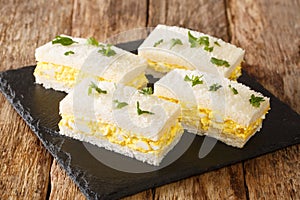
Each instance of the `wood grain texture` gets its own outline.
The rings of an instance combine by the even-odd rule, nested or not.
[[[245,1],[231,0],[228,2],[229,10],[230,28],[232,35],[232,42],[246,49],[244,69],[257,79],[267,89],[280,99],[288,104],[295,110],[300,113],[300,36],[300,4],[299,0],[282,1],[278,0],[253,1]]]
[[[299,16],[300,5],[300,1],[244,1],[230,0],[227,2],[228,8],[228,16],[230,23],[230,31],[232,35],[232,42],[246,49],[245,62],[244,69],[254,77],[266,88],[279,98],[291,106],[291,108],[300,113],[300,44],[300,14]],[[248,194],[250,199],[299,199],[300,183],[299,165],[300,145],[296,145],[286,149],[254,159],[245,163],[246,185],[248,188]]]
[[[225,5],[223,0],[214,0],[210,1],[202,0],[188,0],[184,1],[180,0],[149,0],[149,7],[148,26],[155,26],[158,24],[162,24],[180,26],[192,29],[212,35],[221,38],[226,41],[229,41],[227,20],[226,18]]]
[[[65,199],[84,200],[86,199],[82,192],[81,194],[79,189],[73,182],[63,169],[62,170],[59,164],[58,164],[56,160],[55,159],[51,167],[51,187],[50,200]]]
[[[5,99],[1,93],[0,98],[0,160],[0,199],[42,199],[46,197],[48,187],[50,164],[52,159],[50,155],[38,139],[12,107]]]
[[[46,198],[49,181],[49,174],[52,158],[35,135],[13,109],[11,105],[7,102],[1,93],[0,98],[0,195],[0,199],[44,199]],[[40,0],[30,2],[24,1],[0,1],[0,10],[1,14],[0,21],[0,49],[1,71],[13,68],[18,68],[27,65],[35,64],[34,53],[35,48],[50,40],[58,33],[70,33],[70,25],[65,23],[71,22],[71,15],[68,10],[70,1],[51,1],[47,2]]]
[[[295,145],[293,146],[261,157],[245,162],[245,174],[246,182],[250,199],[300,199],[300,152],[300,145]]]
[[[146,26],[146,22],[147,4],[146,0],[137,1],[135,0],[118,1],[112,0],[97,0],[85,1],[75,0],[74,5],[73,17],[72,22],[72,35],[75,36],[88,37],[92,36],[101,41],[112,43],[114,44],[143,38],[147,35],[143,28]],[[136,31],[124,32],[133,29],[137,29]]]
[[[202,200],[209,199],[222,199],[235,200],[233,199],[241,200],[246,199],[246,192],[244,186],[243,173],[242,168],[242,164],[238,164],[223,168],[216,171],[206,173],[202,175],[194,177],[177,182],[160,187],[155,190],[155,200],[164,199],[186,199],[190,200],[197,199]]]

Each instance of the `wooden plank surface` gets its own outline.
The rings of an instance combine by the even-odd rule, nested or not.
[[[45,199],[48,191],[49,179],[49,174],[52,158],[35,135],[13,109],[11,105],[7,102],[2,94],[0,96],[0,193],[0,199]],[[41,0],[37,0],[29,3],[26,1],[0,1],[0,11],[1,15],[0,20],[0,49],[1,71],[14,68],[19,68],[26,65],[35,64],[34,53],[35,48],[54,37],[57,32],[70,33],[70,27],[66,22],[70,21],[70,13],[67,12],[71,2],[65,1],[61,2],[55,1],[46,2]]]
[[[248,1],[228,0],[228,13],[232,38],[232,42],[246,49],[244,69],[257,79],[261,84],[279,98],[288,104],[291,108],[300,113],[300,27],[300,0],[282,1],[278,0],[252,1]],[[300,145],[296,145],[277,152],[248,161],[244,163],[245,178],[249,199],[300,199]]]
[[[84,37],[94,36],[99,40],[113,43],[145,37],[147,33],[143,31],[128,32],[124,34],[117,34],[124,31],[147,26],[154,26],[160,23],[187,27],[222,38],[246,49],[245,63],[244,67],[249,73],[260,81],[265,87],[300,113],[300,76],[300,0],[280,1],[273,1],[269,0],[259,1],[216,0],[210,1],[149,0],[137,1],[133,0],[115,1],[94,0],[88,1],[71,0],[65,1],[10,1],[0,0],[0,9],[2,17],[0,19],[0,47],[1,71],[35,63],[34,56],[34,49],[50,40],[56,35],[61,33]],[[276,199],[300,199],[300,175],[299,171],[300,163],[299,153],[300,145],[295,146],[245,162],[171,184],[137,194],[124,199]],[[86,199],[62,169],[52,159],[36,137],[29,129],[1,94],[0,97],[0,199],[48,199]]]

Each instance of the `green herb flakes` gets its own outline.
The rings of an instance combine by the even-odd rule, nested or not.
[[[194,76],[193,74],[191,79],[187,74],[184,79],[184,81],[191,82],[192,82],[192,87],[198,84],[203,84],[203,80],[202,79],[203,75],[199,76]]]
[[[87,43],[90,45],[92,45],[98,47],[99,45],[98,41],[95,39],[95,38],[91,37],[87,39]]]
[[[153,94],[153,91],[151,87],[144,87],[143,89],[139,90],[139,93],[146,95],[150,95]]]
[[[116,103],[116,108],[119,109],[120,109],[128,105],[129,104],[125,102],[121,102],[117,100],[112,101],[115,103]]]
[[[182,41],[180,39],[176,38],[172,38],[171,41],[171,45],[170,49],[171,49],[176,45],[183,45]]]
[[[98,46],[102,48],[99,50],[98,49],[98,53],[102,53],[101,54],[108,57],[116,55],[116,53],[112,48],[111,50],[112,45],[111,44],[107,44],[105,48],[105,45],[100,45]]]
[[[91,95],[92,93],[93,88],[97,93],[102,94],[100,93],[107,94],[107,91],[103,90],[97,86],[94,82],[90,82],[92,83],[89,85],[88,91],[88,95]]]
[[[153,115],[154,113],[149,111],[143,110],[140,109],[140,105],[138,100],[137,102],[137,111],[138,115],[146,114],[150,114]]]
[[[221,66],[230,67],[230,63],[229,65],[228,61],[215,58],[216,57],[212,57],[210,61],[212,62],[210,63],[216,64],[214,65]]]
[[[229,86],[229,87],[232,91],[234,94],[234,95],[238,94],[238,91],[235,89],[237,88],[235,88],[230,85]]]
[[[72,51],[68,51],[63,54],[66,56],[73,54],[76,54]]]
[[[60,44],[64,46],[68,46],[73,44],[74,43],[79,43],[77,42],[72,40],[71,38],[62,36],[56,36],[56,37],[53,41],[52,39],[52,44]]]
[[[163,39],[160,39],[160,40],[154,43],[153,47],[157,47],[159,45],[163,42]]]
[[[261,102],[265,101],[263,97],[256,96],[253,94],[252,94],[250,99],[249,100],[250,104],[254,107],[259,107],[260,106],[260,102]]]
[[[220,84],[214,83],[216,84],[211,85],[209,89],[209,91],[216,91],[222,87]]]

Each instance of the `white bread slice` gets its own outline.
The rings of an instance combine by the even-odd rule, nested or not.
[[[182,134],[183,130],[178,120],[180,113],[180,106],[176,104],[163,100],[155,96],[142,94],[134,88],[109,82],[98,82],[97,86],[108,93],[104,94],[98,94],[94,91],[92,94],[88,95],[89,80],[84,80],[73,89],[60,103],[60,113],[63,120],[59,123],[60,133],[80,140],[92,143],[105,148],[137,159],[157,166],[163,158],[176,144],[179,140]],[[110,138],[106,138],[106,131],[98,131],[100,128],[94,133],[90,123],[96,123],[107,124],[108,127],[113,127],[114,133],[109,133],[115,137],[117,135],[119,141],[124,141],[124,138],[137,138],[134,140],[149,141],[150,146],[140,143],[136,143],[137,147],[149,151],[144,153],[135,149],[130,146],[123,146],[111,141],[114,141]],[[155,114],[144,114],[138,115],[137,110],[137,101],[140,105],[140,108],[154,113]],[[116,108],[115,100],[122,102],[126,102],[128,105],[120,109]],[[155,144],[163,138],[167,138],[168,144]],[[68,116],[72,116],[74,120],[72,123],[68,122],[66,127],[66,121]],[[170,135],[170,130],[175,130],[173,135]],[[171,129],[176,126],[179,129]]]
[[[174,26],[158,25],[149,35],[138,49],[138,54],[148,60],[156,62],[163,67],[164,64],[173,64],[186,67],[186,69],[194,70],[196,69],[202,71],[221,75],[227,78],[231,77],[234,72],[243,60],[244,50],[217,38],[202,33],[179,27]],[[188,37],[188,31],[196,38],[207,36],[209,40],[209,47],[213,47],[212,52],[206,51],[203,45],[192,48]],[[212,57],[228,61],[231,67],[217,66],[211,62]],[[183,44],[181,45],[176,45],[170,49],[172,45],[171,39],[180,39]],[[155,47],[154,44],[162,39],[164,41]],[[161,71],[163,72],[167,72],[170,70],[166,68]]]
[[[138,77],[142,77],[143,81],[142,85],[146,85],[147,81],[144,75],[147,63],[143,58],[121,49],[114,46],[110,47],[116,54],[112,56],[106,56],[98,52],[102,48],[88,44],[87,39],[81,38],[75,38],[68,36],[62,35],[63,37],[67,37],[77,42],[67,46],[64,46],[60,44],[53,44],[50,42],[36,49],[35,56],[38,64],[34,74],[37,80],[36,82],[42,84],[46,87],[67,92],[72,88],[74,84],[65,84],[55,78],[57,73],[61,73],[53,67],[47,69],[41,65],[44,64],[53,64],[53,65],[67,68],[67,67],[76,72],[74,77],[70,77],[78,82],[84,78],[90,77],[94,79],[105,79],[103,80],[119,83],[128,84]],[[69,51],[75,52],[67,56],[64,54]],[[104,45],[106,44],[100,43],[98,44],[106,46]],[[53,80],[46,80],[48,79],[55,79]]]
[[[270,107],[269,98],[265,97],[261,94],[252,90],[248,87],[240,83],[215,75],[197,71],[175,69],[154,84],[154,95],[169,99],[175,99],[179,101],[182,107],[182,120],[183,126],[192,132],[202,135],[204,134],[218,139],[230,145],[238,147],[242,147],[255,132],[260,129],[263,120]],[[228,120],[240,126],[253,128],[253,133],[245,136],[239,135],[239,133],[230,134],[223,130]],[[204,82],[191,87],[191,81],[185,81],[185,76],[192,77],[199,77]],[[264,101],[260,102],[260,106],[258,107],[253,106],[250,102],[251,95],[258,97],[262,97]],[[210,91],[210,87],[214,84],[217,84],[223,86],[215,91]],[[200,120],[206,120],[209,127],[205,130]],[[238,93],[239,94],[234,94],[233,87]],[[203,114],[198,110],[203,109]],[[206,113],[207,111],[207,116],[202,116]]]

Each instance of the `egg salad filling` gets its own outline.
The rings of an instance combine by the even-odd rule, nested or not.
[[[162,73],[166,73],[174,69],[183,69],[188,70],[188,68],[187,67],[175,64],[170,64],[162,62],[156,62],[148,59],[147,61],[150,68],[154,69],[154,70]],[[233,70],[229,77],[229,79],[233,80],[237,80],[238,77],[241,76],[242,72],[241,71],[242,68],[240,63],[234,70]]]
[[[188,70],[188,68],[187,67],[175,64],[170,64],[162,62],[156,62],[148,59],[147,61],[150,68],[154,69],[154,70],[162,73],[166,73],[174,69],[183,69]]]
[[[155,141],[145,137],[140,137],[133,133],[129,131],[123,129],[119,127],[114,124],[108,123],[101,120],[94,121],[90,120],[83,119],[76,119],[71,115],[62,115],[62,119],[59,123],[59,127],[66,127],[72,131],[80,131],[80,135],[81,134],[88,136],[93,136],[99,139],[105,139],[112,143],[114,143],[122,146],[126,146],[134,150],[144,153],[152,153],[158,156],[162,151],[162,150],[170,145],[178,135],[183,133],[183,129],[181,125],[178,121],[172,126],[169,127],[163,135],[159,139]],[[74,127],[78,126],[83,127],[81,131]]]
[[[237,66],[232,72],[228,78],[228,79],[233,80],[237,80],[238,77],[242,75],[242,69],[241,64]]]
[[[238,123],[231,119],[225,119],[221,122],[217,122],[214,118],[213,113],[211,110],[204,108],[198,108],[199,113],[195,114],[195,112],[191,110],[186,109],[183,103],[179,102],[177,99],[165,97],[163,96],[157,96],[160,98],[170,101],[174,103],[181,103],[182,111],[182,116],[179,118],[182,123],[190,126],[197,127],[202,132],[204,132],[211,128],[221,129],[222,134],[236,135],[235,136],[240,138],[245,139],[252,135],[261,125],[264,117],[268,112],[269,108],[265,111],[263,115],[255,121],[249,125],[243,125]],[[193,119],[193,116],[200,116],[198,117],[194,117]]]
[[[76,82],[77,80],[77,82],[89,76],[94,77],[99,81],[106,81],[111,82],[111,80],[108,80],[102,77],[91,75],[86,74],[88,73],[81,72],[77,69],[67,66],[59,65],[51,63],[43,62],[38,62],[34,72],[34,76],[44,77],[44,78],[57,80],[55,81],[60,82],[62,82],[71,88],[75,86]],[[140,75],[134,78],[134,79],[124,85],[135,87],[137,88],[141,88],[146,85],[148,81],[144,74],[140,74]]]

